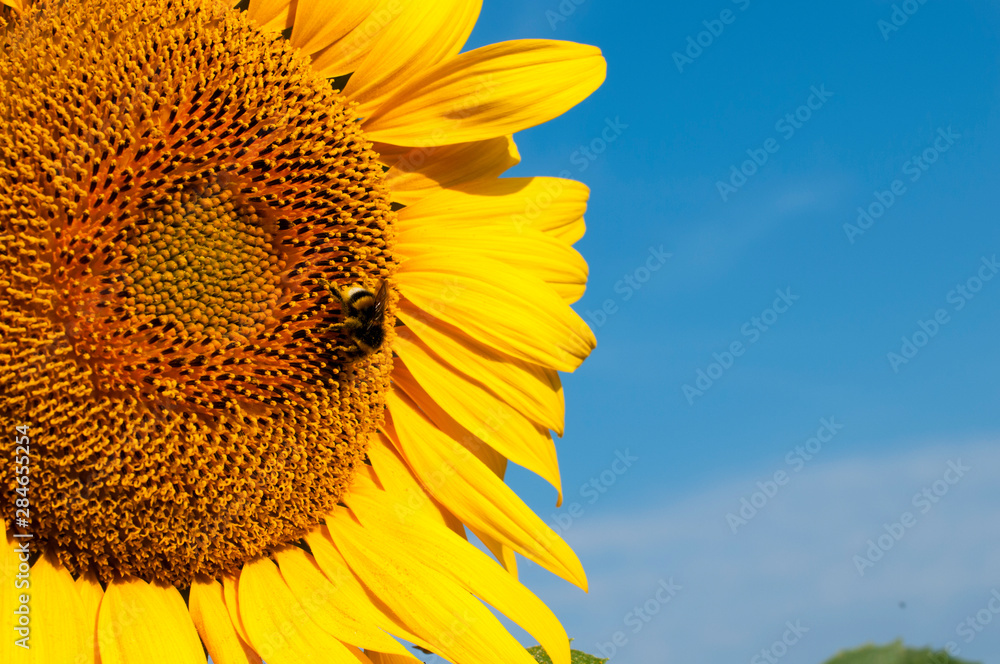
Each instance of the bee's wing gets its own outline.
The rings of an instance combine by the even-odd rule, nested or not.
[[[377,315],[381,315],[384,310],[386,301],[387,301],[389,292],[388,289],[388,280],[382,280],[374,296]]]

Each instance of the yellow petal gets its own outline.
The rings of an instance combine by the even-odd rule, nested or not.
[[[404,333],[398,335],[392,346],[401,361],[431,399],[451,415],[456,421],[508,459],[544,477],[554,479],[558,477],[558,465],[551,437],[545,427],[539,427],[478,384],[457,372],[428,350],[424,344]],[[536,444],[547,439],[548,443]]]
[[[342,550],[358,545],[357,530],[364,533],[366,544],[355,551],[370,549],[401,553],[389,565],[395,569],[397,565],[419,578],[431,571],[474,594],[529,631],[545,648],[555,664],[569,664],[569,639],[556,617],[546,605],[479,550],[442,526],[418,515],[405,521],[398,521],[380,498],[354,497],[350,508],[361,516],[367,514],[367,520],[379,523],[380,527],[356,529],[353,538],[349,533],[343,541],[336,533],[333,541]],[[345,555],[354,568],[355,560],[345,550]],[[507,661],[501,655],[490,661]]]
[[[367,482],[363,473],[359,473],[350,491],[368,491],[369,487],[374,487],[389,500],[393,501],[393,508],[401,518],[414,511],[419,511],[426,517],[446,526],[464,538],[465,534],[464,524],[452,513],[426,491],[384,432],[370,437],[367,452],[373,465],[369,469],[378,482]],[[344,499],[349,503],[349,496]]]
[[[577,251],[568,245],[533,228],[526,228],[516,233],[508,226],[496,224],[496,220],[481,215],[476,228],[435,224],[433,218],[422,218],[420,228],[410,226],[398,233],[395,254],[403,259],[442,250],[487,258],[501,262],[534,275],[552,287],[561,298],[568,303],[578,301],[585,291],[588,273],[587,263]]]
[[[489,549],[512,577],[518,579],[518,572],[516,554],[515,550],[492,536],[471,526],[467,526],[470,531]]]
[[[7,536],[4,519],[0,518],[0,561],[0,613],[9,625],[11,621],[6,618],[13,616],[16,608],[20,606],[19,597],[21,590],[16,585],[19,564],[18,555],[14,550],[14,544],[11,538]],[[15,645],[15,638],[10,638],[11,634],[9,630],[0,641],[0,662],[13,662],[19,656],[18,651],[23,649]]]
[[[230,617],[230,621],[241,640],[246,643],[250,644],[250,640],[243,625],[239,610],[238,593],[238,577],[226,574],[222,576],[223,593],[225,606]]]
[[[367,55],[380,34],[399,19],[407,3],[421,0],[379,0],[357,27],[344,34],[333,43],[312,55],[312,68],[319,74],[328,78],[354,72]],[[335,3],[327,2],[333,8],[347,3],[339,2]],[[367,7],[370,3],[366,0],[362,6]]]
[[[96,638],[100,604],[104,593],[103,589],[96,576],[93,572],[88,572],[76,580],[75,585],[81,600],[84,614],[84,623],[93,626],[88,629],[87,642],[88,654],[79,660],[79,664],[87,664],[100,661],[99,650],[99,645]]]
[[[199,578],[191,586],[189,599],[190,613],[195,626],[213,661],[217,664],[261,664],[261,660],[246,641],[240,638],[233,624],[228,610],[225,604],[223,586],[215,579]]]
[[[536,229],[571,245],[583,236],[585,228],[583,217],[590,191],[583,183],[566,179],[546,177],[519,178],[481,179],[467,183],[457,189],[442,191],[422,199],[399,211],[398,232],[405,233],[429,224],[461,228],[473,228],[482,219],[490,219],[494,224],[508,226],[515,234],[527,229]]]
[[[396,315],[406,326],[397,328],[397,334],[408,339],[415,336],[449,365],[481,384],[505,402],[533,421],[562,435],[564,426],[565,408],[564,396],[558,373],[535,364],[518,360],[477,342],[452,326],[426,315],[404,300]]]
[[[402,262],[397,275],[400,293],[425,312],[457,327],[476,340],[520,359],[562,371],[573,371],[597,344],[587,324],[546,284],[536,277],[487,258],[441,253],[421,253]]]
[[[294,22],[290,39],[292,45],[307,53],[312,54],[325,48],[345,37],[371,15],[378,5],[380,0],[353,0],[349,2],[332,2],[328,0],[297,0],[294,11]]]
[[[7,535],[7,529],[3,519],[0,519],[0,615],[7,616],[14,616],[14,610],[21,604],[18,600],[22,590],[16,587],[19,560],[14,550],[14,539]],[[15,657],[20,656],[17,651],[24,649],[14,645],[14,639],[9,638],[9,632],[0,642],[0,662],[13,662]]]
[[[458,423],[432,399],[424,391],[401,362],[393,368],[392,378],[395,386],[410,397],[431,422],[452,440],[458,441],[496,475],[502,479],[506,470],[508,459],[495,450]],[[561,484],[552,483],[558,493],[557,506],[562,504]],[[549,436],[541,440],[545,446],[552,442]],[[390,441],[389,446],[395,450],[395,446]],[[448,511],[443,505],[441,509]]]
[[[406,3],[399,18],[386,28],[372,44],[368,53],[344,88],[343,95],[359,104],[358,113],[360,117],[367,117],[383,102],[416,75],[458,53],[470,34],[480,12],[482,0],[425,0]]]
[[[441,464],[422,478],[423,485],[415,485],[396,482],[395,475],[404,475],[411,480],[415,480],[415,473],[402,457],[395,439],[396,433],[389,418],[386,427],[392,432],[393,440],[384,434],[371,438],[368,450],[372,465],[378,469],[377,481],[368,482],[362,473],[352,487],[352,492],[360,491],[362,495],[371,497],[376,496],[392,510],[398,519],[406,520],[411,512],[420,511],[423,517],[428,518],[449,528],[460,537],[467,540],[466,530],[467,526],[439,502],[436,497],[424,490],[424,485],[436,485],[447,482],[453,472],[446,462]],[[517,579],[516,560],[513,550],[484,532],[469,528],[492,551],[513,577]],[[488,447],[478,442],[471,450],[467,448],[462,451],[466,456],[470,453],[498,477],[502,479],[507,460]],[[499,470],[493,468],[495,459],[500,461]],[[464,439],[466,445],[473,439]]]
[[[14,600],[12,612],[4,614],[4,628],[3,640],[14,643],[12,659],[3,658],[5,662],[76,662],[94,662],[93,636],[96,630],[96,618],[87,619],[84,607],[71,575],[58,561],[53,553],[47,552],[32,565],[28,574],[3,587],[4,594],[10,593]],[[16,547],[27,541],[29,551],[35,547],[34,540],[16,540]],[[17,588],[17,584],[27,582],[22,588]],[[19,628],[22,619],[27,624]],[[25,633],[19,633],[17,629],[24,629]],[[18,642],[28,647],[17,646]]]
[[[519,162],[520,156],[512,137],[504,136],[481,141],[442,146],[410,147],[403,148],[386,144],[376,144],[375,149],[380,155],[383,162],[390,166],[384,177],[391,192],[393,201],[406,205],[410,205],[442,189],[450,189],[478,179],[494,179]]]
[[[559,116],[591,94],[604,81],[606,65],[599,48],[567,42],[540,40],[519,40],[490,45],[450,58],[415,79],[384,102],[365,122],[366,136],[371,140],[404,145],[452,144],[509,135]]]
[[[292,25],[293,18],[294,4],[291,0],[250,0],[247,15],[249,19],[257,23],[260,29],[265,32],[280,32]]]
[[[355,658],[355,664],[372,664],[371,660],[367,656],[363,651],[359,649],[352,646],[346,646],[348,651],[351,656]]]
[[[23,13],[23,7],[22,0],[1,0],[0,4],[10,6],[19,13]]]
[[[428,643],[410,631],[379,597],[371,595],[329,539],[326,531],[314,529],[305,537],[316,562],[328,580],[336,587],[339,594],[343,595],[342,601],[354,614],[357,619],[396,635],[412,643],[428,649]],[[354,519],[347,510],[338,509],[337,514],[327,516],[327,522],[341,518]]]
[[[365,653],[373,664],[412,664],[420,661],[410,655],[387,654],[374,651],[366,650]]]
[[[481,441],[512,461],[539,475],[559,491],[561,500],[561,483],[554,443],[548,431],[530,422],[504,404],[486,397],[481,390],[477,393],[451,393],[459,384],[442,375],[439,364],[411,343],[394,365],[392,375],[393,384],[404,392],[441,428],[447,430],[446,417],[457,423],[472,437]],[[405,342],[401,341],[397,348],[404,348]],[[465,437],[453,436],[461,441]],[[491,406],[497,409],[490,413]],[[412,368],[406,361],[414,363]],[[418,374],[412,373],[414,366]]]
[[[77,579],[75,584],[84,606],[85,613],[89,614],[93,614],[96,626],[98,611],[104,592],[102,587],[95,574],[89,571]]]
[[[345,645],[313,622],[283,580],[273,562],[265,558],[244,565],[239,578],[238,593],[240,615],[252,646],[268,664],[329,663],[355,664],[357,658]]]
[[[586,576],[578,558],[569,546],[553,531],[495,474],[458,441],[451,439],[434,426],[405,394],[390,393],[388,403],[391,420],[390,437],[418,478],[425,478],[425,488],[466,524],[513,548],[535,562],[584,589],[587,585]]]
[[[301,598],[303,609],[316,623],[341,641],[367,649],[372,648],[383,652],[407,655],[405,647],[372,623],[358,619],[357,607],[352,604],[347,592],[341,592],[342,588],[329,580],[318,567],[313,557],[298,547],[288,546],[275,551],[275,555],[281,575],[295,596]]]
[[[457,663],[470,662],[502,662],[514,664],[534,664],[534,661],[488,610],[465,589],[444,574],[411,557],[411,545],[389,537],[383,532],[396,526],[391,521],[380,528],[365,528],[355,520],[346,518],[327,521],[328,536],[369,590],[385,602],[405,625],[429,644],[428,648],[446,659]],[[363,500],[357,495],[352,493],[352,500]],[[442,527],[441,532],[451,533]]]
[[[392,376],[393,385],[412,399],[420,409],[442,432],[453,440],[460,441],[478,458],[499,477],[503,476],[506,470],[508,459],[459,423],[427,394],[403,363],[399,362],[393,367]],[[559,485],[553,485],[556,489],[561,491]],[[551,436],[544,443],[551,443]]]
[[[205,664],[206,660],[199,638],[182,597],[174,587],[160,584],[149,584],[141,580],[131,578],[110,583],[101,602],[98,623],[98,638],[102,664]]]

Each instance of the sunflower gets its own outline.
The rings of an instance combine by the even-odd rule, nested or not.
[[[569,306],[583,294],[588,267],[571,245],[583,235],[587,188],[564,178],[499,178],[520,159],[511,135],[562,114],[601,85],[606,65],[595,47],[545,40],[520,40],[461,52],[482,4],[474,0],[255,1],[236,7],[205,0],[2,0],[0,43],[0,431],[8,443],[0,460],[0,499],[2,662],[87,663],[214,662],[415,662],[402,640],[456,662],[533,662],[486,605],[527,629],[559,664],[569,664],[568,636],[550,610],[517,581],[516,552],[586,590],[586,578],[576,555],[502,481],[508,460],[539,474],[562,493],[552,433],[563,434],[564,406],[558,371],[573,371],[596,345],[592,333]],[[497,559],[467,541],[473,533]]]

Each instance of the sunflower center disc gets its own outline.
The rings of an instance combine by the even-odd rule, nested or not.
[[[381,424],[391,365],[389,342],[366,357],[344,329],[341,308],[328,286],[374,288],[393,277],[390,204],[379,164],[350,107],[283,41],[262,34],[237,11],[195,0],[68,0],[25,14],[0,34],[0,269],[0,425],[5,435],[24,424],[31,435],[30,520],[27,530],[76,574],[93,569],[104,582],[123,574],[185,586],[199,573],[218,575],[303,534],[336,506],[364,457],[367,438]],[[18,485],[11,453],[0,456],[0,509],[12,528]],[[394,303],[390,296],[384,330],[391,335]]]
[[[232,192],[213,184],[177,193],[140,228],[140,233],[128,241],[136,255],[123,280],[131,306],[137,314],[153,314],[167,321],[176,322],[190,332],[219,336],[250,336],[262,334],[280,292],[279,274],[282,261],[273,251],[273,237],[260,226],[260,219],[251,206],[235,207]]]

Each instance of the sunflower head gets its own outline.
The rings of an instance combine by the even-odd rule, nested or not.
[[[33,524],[42,544],[52,546],[69,569],[80,574],[92,566],[105,581],[122,573],[188,585],[197,573],[217,574],[293,538],[336,505],[364,454],[362,442],[381,422],[392,354],[382,350],[361,361],[332,285],[372,287],[393,275],[392,212],[379,165],[351,107],[285,42],[249,27],[245,14],[194,1],[92,3],[68,0],[55,10],[37,9],[2,35],[0,51],[0,315],[4,427],[30,423],[35,437]],[[5,471],[4,502],[14,503],[15,477]]]
[[[0,458],[0,586],[10,589],[27,563],[15,553],[13,536],[31,543],[32,638],[46,645],[42,661],[111,662],[218,662],[414,661],[396,637],[455,662],[532,661],[484,602],[531,631],[559,664],[570,664],[568,639],[552,612],[517,581],[515,551],[585,589],[587,579],[575,554],[502,480],[509,459],[561,487],[552,431],[562,434],[565,414],[559,371],[574,371],[597,343],[570,305],[584,293],[588,266],[571,245],[583,234],[587,187],[561,178],[499,178],[519,160],[511,134],[557,116],[591,93],[604,78],[604,61],[596,47],[544,40],[513,41],[461,52],[480,11],[480,0],[253,0],[238,8],[208,0],[0,0],[0,65],[0,432],[15,431],[31,453]],[[4,590],[0,611],[9,616],[20,598]],[[18,661],[7,638],[0,643],[0,661]],[[498,560],[467,541],[471,531]]]

